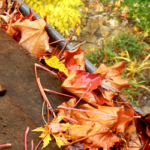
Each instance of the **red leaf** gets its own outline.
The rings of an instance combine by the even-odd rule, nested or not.
[[[66,89],[66,90],[79,97],[80,97],[85,93],[91,83],[91,89],[87,92],[83,98],[83,100],[84,100],[94,105],[98,104],[97,103],[97,100],[96,100],[94,95],[92,93],[93,90],[97,88],[98,85],[100,85],[101,79],[99,76],[100,75],[91,74],[84,71],[79,70],[76,72],[72,71],[68,77],[64,82],[62,85],[62,87]]]
[[[73,71],[80,70],[85,70],[84,54],[84,52],[80,47],[76,50],[66,51],[64,53],[65,61],[64,63],[66,67],[67,68],[69,73],[73,70]]]

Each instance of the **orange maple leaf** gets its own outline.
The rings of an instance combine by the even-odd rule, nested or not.
[[[27,49],[30,53],[34,54],[36,58],[39,58],[43,56],[45,52],[49,49],[49,38],[47,32],[46,32],[44,27],[46,26],[46,22],[41,18],[40,19],[35,21],[31,21],[27,19],[22,22],[17,22],[12,25],[14,29],[21,31],[21,39],[19,43],[23,48]]]

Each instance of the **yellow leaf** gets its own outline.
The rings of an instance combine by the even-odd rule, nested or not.
[[[121,0],[119,0],[115,2],[115,6],[118,7],[120,7],[121,3]]]
[[[101,12],[104,11],[103,6],[100,6],[99,10],[97,11]]]
[[[48,144],[50,143],[50,141],[53,140],[51,139],[50,134],[47,134],[47,136],[45,137],[46,133],[45,133],[43,138],[45,139],[43,140],[43,146],[42,149],[49,145]],[[43,134],[43,133],[42,133]],[[45,138],[44,137],[45,137]]]
[[[132,16],[134,19],[137,15],[133,13]]]
[[[54,137],[59,148],[62,148],[60,147],[64,145],[69,142],[63,142],[65,141],[61,140],[62,134],[60,133],[58,134],[53,134]]]
[[[45,63],[49,66],[53,68],[57,69],[62,72],[67,76],[69,75],[68,71],[65,66],[66,65],[62,64],[56,56],[53,56],[50,58],[47,57],[45,60]]]
[[[39,127],[37,128],[31,131],[43,132],[46,130],[42,127]]]
[[[143,37],[145,38],[149,36],[148,31],[149,30],[145,31]]]

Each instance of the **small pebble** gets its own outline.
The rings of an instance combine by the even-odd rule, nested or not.
[[[1,133],[6,134],[8,134],[4,131]]]

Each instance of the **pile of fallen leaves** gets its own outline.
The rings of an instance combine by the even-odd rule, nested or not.
[[[102,63],[94,73],[88,73],[85,69],[84,51],[79,48],[73,48],[76,50],[64,51],[66,44],[60,51],[57,46],[55,47],[51,45],[58,42],[49,43],[49,38],[45,30],[46,26],[46,21],[42,19],[36,20],[34,14],[30,11],[29,15],[25,17],[20,13],[18,3],[15,1],[3,0],[0,4],[0,26],[23,47],[40,60],[43,59],[47,68],[38,64],[35,64],[35,74],[38,86],[47,108],[47,121],[45,121],[45,126],[32,130],[42,132],[40,136],[41,140],[35,149],[37,149],[42,140],[44,149],[54,138],[57,145],[66,149],[83,149],[96,150],[101,149],[108,150],[112,149],[125,150],[146,150],[150,149],[150,142],[149,138],[150,134],[150,115],[148,114],[143,115],[135,112],[129,104],[129,102],[120,90],[123,88],[130,88],[127,79],[122,79],[121,74],[123,71],[126,64],[125,62],[121,62],[113,66],[108,67]],[[43,89],[40,80],[37,75],[37,67],[43,68],[63,81],[62,87],[74,95],[75,96],[67,95],[46,89]],[[66,102],[64,102],[54,110],[46,96],[45,91],[48,91],[62,95],[67,96],[72,98]],[[49,118],[50,112],[55,118],[50,122]],[[25,150],[27,149],[25,139]],[[27,135],[29,129],[27,129],[26,134]],[[80,101],[82,101],[82,105],[80,105]]]

